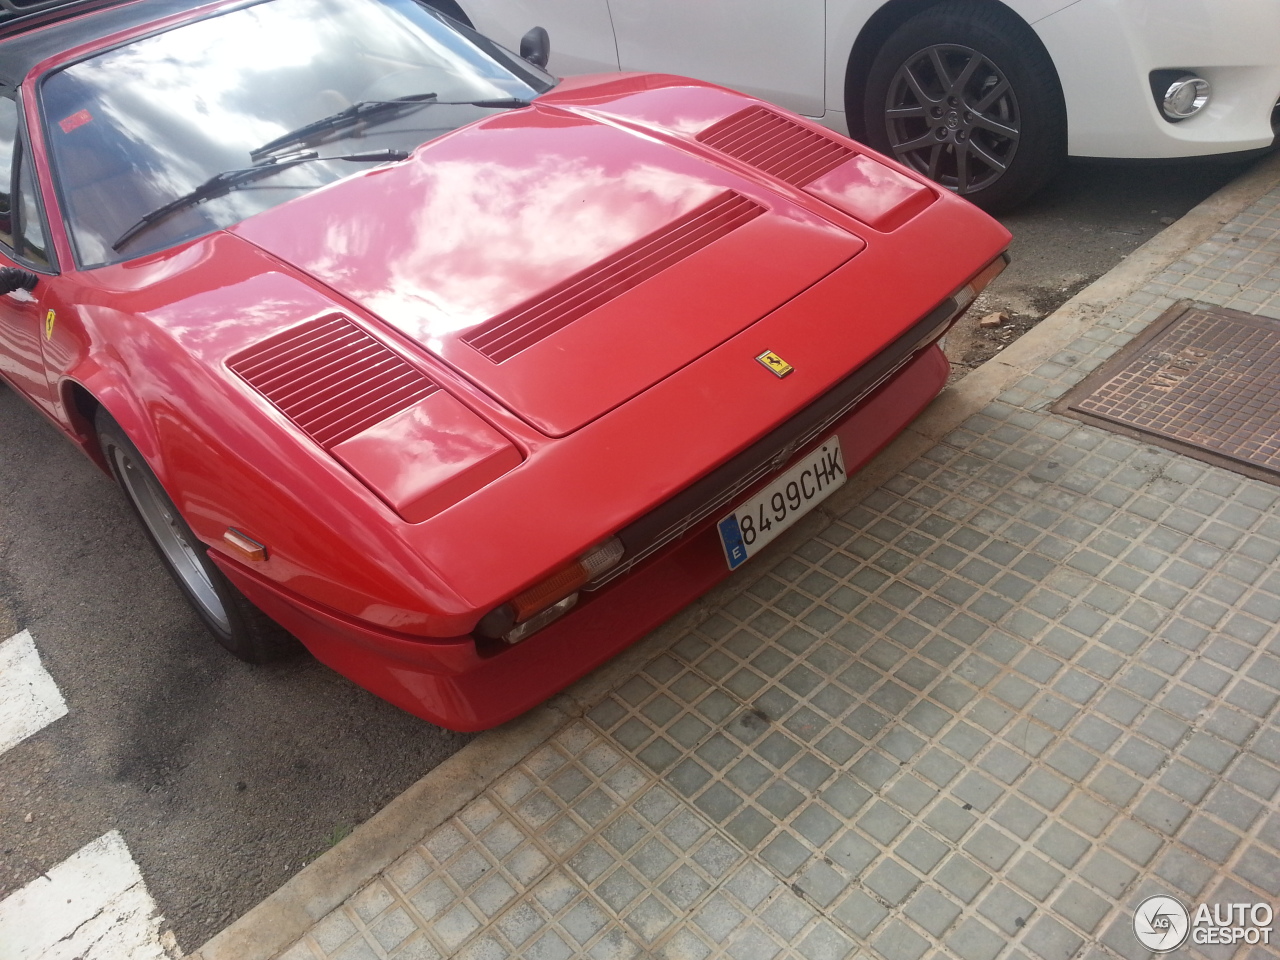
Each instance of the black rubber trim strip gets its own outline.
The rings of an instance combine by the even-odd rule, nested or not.
[[[32,27],[51,22],[76,16],[81,13],[117,3],[122,3],[126,0],[32,0],[22,3],[16,3],[11,0],[0,0],[0,23],[7,27],[14,25],[17,30],[23,29],[22,21],[30,20]],[[69,9],[59,11],[58,14],[45,17],[39,16],[64,7]]]

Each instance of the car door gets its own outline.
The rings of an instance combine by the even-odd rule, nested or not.
[[[608,0],[461,0],[459,7],[479,31],[512,50],[519,50],[521,37],[532,27],[541,26],[548,31],[551,43],[550,70],[558,76],[617,71],[618,63]]]
[[[44,226],[29,159],[23,147],[18,105],[11,91],[0,88],[0,267],[14,267],[36,273],[39,278],[34,291],[18,289],[0,297],[0,373],[44,410],[51,411],[51,397],[44,366],[42,344],[47,322],[42,307],[43,294],[49,288],[45,278],[51,271]]]
[[[825,0],[669,0],[609,0],[621,69],[674,73],[705,79],[767,99],[808,116],[819,117],[824,113]]]

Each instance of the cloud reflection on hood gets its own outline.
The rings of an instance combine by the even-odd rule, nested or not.
[[[434,149],[414,163],[372,173],[304,199],[309,215],[300,221],[298,204],[292,205],[292,230],[270,224],[271,216],[241,225],[244,234],[388,319],[407,334],[437,350],[438,339],[476,325],[592,265],[720,193],[724,186],[646,157],[625,157],[615,151],[585,150],[577,155],[545,150],[514,163],[468,156],[432,157]],[[608,142],[619,133],[590,122],[579,128],[589,140]],[[352,209],[377,209],[378,217],[350,216]]]

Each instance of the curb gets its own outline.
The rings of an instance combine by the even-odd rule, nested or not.
[[[188,957],[192,960],[268,960],[300,938],[303,934],[416,843],[423,835],[453,815],[570,720],[549,702],[502,726],[482,734],[432,770],[344,839]]]
[[[482,734],[418,781],[350,835],[190,956],[194,960],[271,960],[418,842],[423,836],[455,814],[521,760],[708,615],[710,610],[750,586],[748,577],[731,577],[622,653],[551,700],[503,726]],[[944,390],[914,423],[831,498],[765,550],[767,557],[786,554],[827,526],[1011,386],[1078,337],[1113,303],[1128,296],[1280,183],[1279,152],[1264,159],[1141,246],[999,354]]]

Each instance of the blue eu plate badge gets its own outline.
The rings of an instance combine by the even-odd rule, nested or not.
[[[736,514],[727,517],[718,524],[720,533],[730,570],[735,569],[749,557],[741,532]]]

